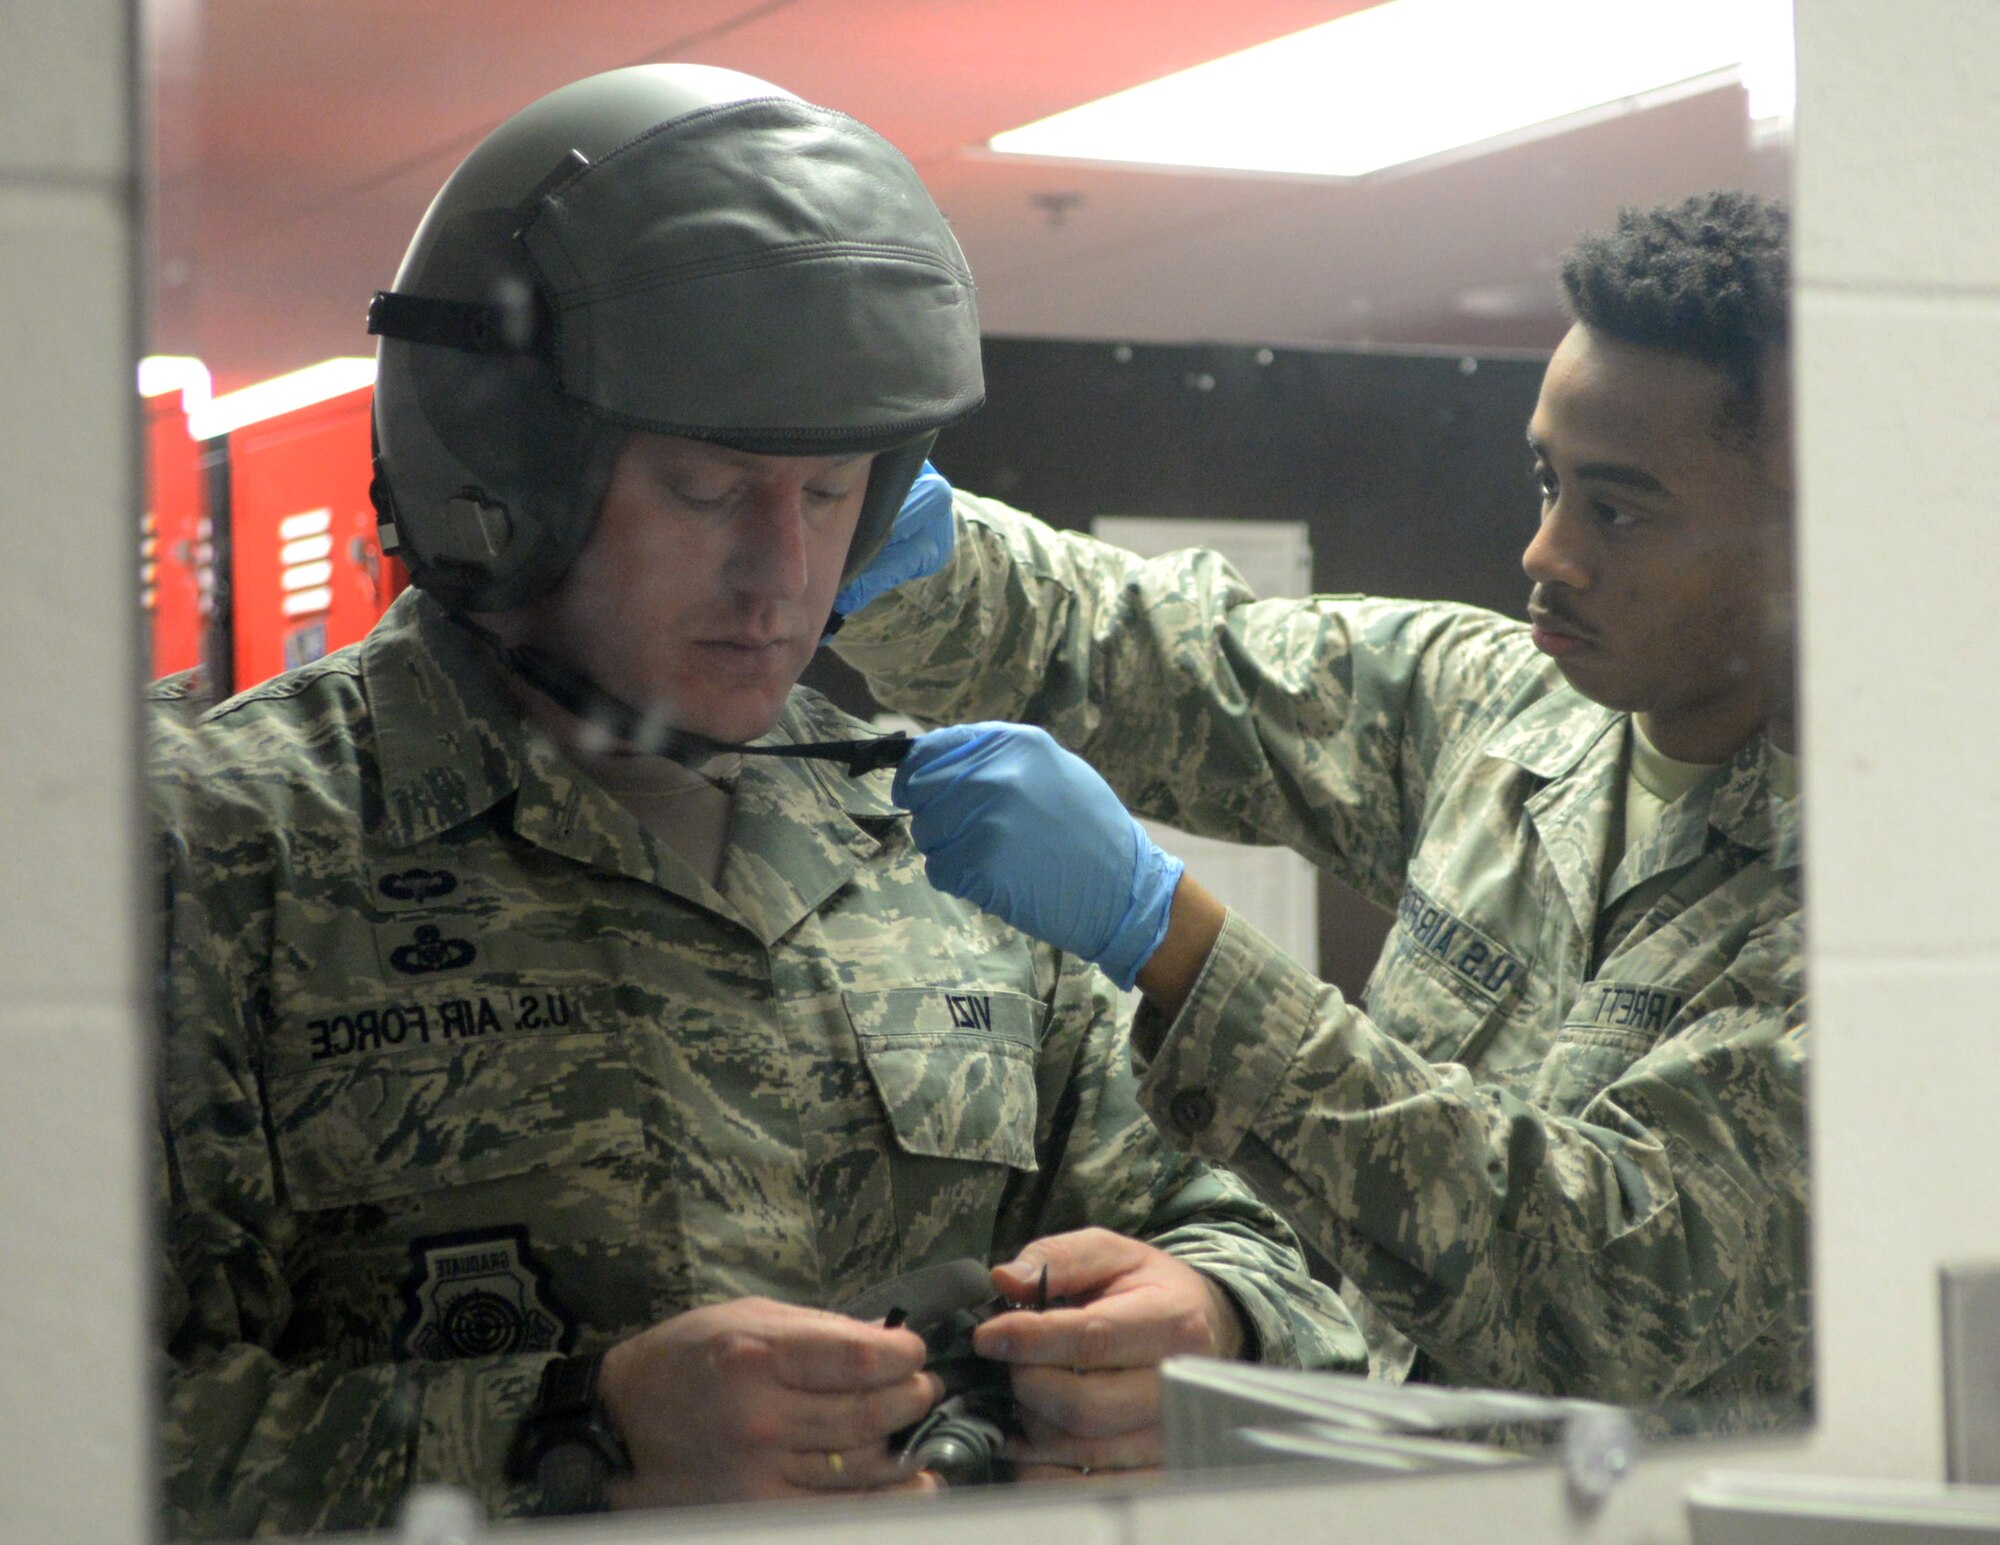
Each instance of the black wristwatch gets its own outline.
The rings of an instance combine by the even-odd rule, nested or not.
[[[631,1460],[603,1405],[597,1386],[602,1354],[555,1358],[545,1367],[536,1400],[519,1425],[508,1456],[507,1475],[511,1483],[533,1482],[537,1493],[536,1515],[545,1516],[602,1511],[607,1506],[606,1485],[612,1477],[631,1473]]]

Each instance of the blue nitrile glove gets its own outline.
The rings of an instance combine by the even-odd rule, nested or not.
[[[952,509],[952,490],[947,480],[926,461],[898,512],[886,542],[862,570],[838,592],[834,604],[834,622],[828,633],[836,631],[841,621],[893,587],[939,572],[951,558],[955,530]]]
[[[1040,729],[1001,722],[943,728],[918,737],[894,776],[893,799],[913,812],[912,831],[933,884],[1066,951],[1094,961],[1122,988],[1128,988],[1165,937],[1174,892],[1185,865],[1156,846],[1096,771]]]

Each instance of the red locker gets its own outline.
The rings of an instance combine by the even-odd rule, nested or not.
[[[156,678],[204,663],[204,648],[215,605],[213,539],[202,445],[191,437],[182,394],[176,390],[145,398],[147,501],[141,531],[142,602],[150,623],[151,674]]]
[[[228,434],[229,496],[235,691],[239,691],[361,638],[408,582],[402,565],[381,552],[368,490],[371,474],[370,407],[373,389],[365,387],[233,429]]]

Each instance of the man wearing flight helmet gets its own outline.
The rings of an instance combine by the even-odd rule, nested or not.
[[[938,1398],[916,1335],[825,1310],[910,1269],[973,1255],[1011,1298],[1031,1297],[1038,1240],[1070,1232],[1131,1262],[1119,1301],[1082,1307],[1127,1362],[1077,1414],[1137,1466],[1158,1460],[1156,1360],[1178,1350],[1322,1363],[1353,1354],[1352,1326],[1307,1276],[1287,1230],[1234,1180],[1162,1148],[1137,1109],[1111,985],[1097,972],[930,888],[882,772],[760,750],[865,751],[869,731],[793,683],[915,481],[933,433],[981,400],[973,290],[955,242],[906,161],[860,124],[732,72],[658,65],[579,81],[509,119],[446,182],[370,323],[380,336],[377,500],[416,581],[365,641],[188,720],[158,719],[155,783],[167,900],[162,1075],[166,1506],[174,1533],[291,1532],[382,1523],[412,1483],[453,1481],[503,1513],[923,1486],[887,1443]],[[1063,1430],[1030,1420],[1024,1460],[1060,1467]],[[1032,1414],[1037,1369],[1016,1381]]]

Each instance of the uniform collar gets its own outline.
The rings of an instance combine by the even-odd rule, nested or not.
[[[1488,744],[1487,754],[1514,762],[1540,779],[1557,779],[1571,772],[1613,729],[1621,729],[1626,715],[1591,702],[1565,683],[1560,684],[1509,722]],[[1611,741],[1612,751],[1623,748],[1621,740]]]
[[[382,779],[382,837],[394,847],[412,847],[513,799],[510,824],[522,838],[570,859],[648,883],[730,918],[770,945],[840,888],[881,848],[886,830],[907,818],[887,799],[888,773],[854,779],[826,764],[769,757],[743,757],[722,870],[713,888],[643,834],[636,819],[547,740],[531,731],[506,690],[497,661],[428,597],[409,590],[362,644],[362,672],[374,713]],[[817,697],[794,690],[770,741],[840,738],[853,726]]]
[[[525,727],[503,684],[498,663],[427,595],[413,587],[403,593],[361,643],[361,672],[373,715],[382,786],[381,835],[393,847],[411,847],[484,813],[520,788]]]
[[[1563,683],[1507,725],[1488,743],[1487,754],[1512,762],[1544,783],[1527,797],[1525,806],[1579,927],[1588,930],[1601,902],[1600,871],[1610,856],[1603,851],[1608,811],[1624,798],[1628,715],[1591,702]],[[1770,740],[1761,733],[1670,807],[1642,853],[1618,857],[1632,875],[1650,874],[1694,860],[1708,844],[1711,829],[1742,849],[1767,856],[1775,869],[1797,868],[1800,853],[1796,800],[1781,798],[1773,788]]]
[[[1739,750],[1718,773],[1708,808],[1708,823],[1742,848],[1769,855],[1771,864],[1778,869],[1796,869],[1801,861],[1798,798],[1780,794],[1773,747],[1767,735],[1760,733]]]
[[[1541,783],[1525,798],[1525,808],[1578,927],[1587,937],[1598,906],[1606,824],[1604,813],[1618,793],[1623,762],[1625,716],[1590,702],[1563,682],[1502,729],[1488,745],[1488,755],[1513,762]]]
[[[718,888],[732,915],[768,946],[821,906],[881,851],[891,830],[908,819],[886,797],[891,778],[887,771],[854,779],[829,764],[788,758],[744,757]],[[795,691],[769,741],[773,743],[835,738],[852,733],[826,705]]]
[[[1488,743],[1487,754],[1514,762],[1532,775],[1552,781],[1597,771],[1604,762],[1615,761],[1623,774],[1627,715],[1593,703],[1563,684],[1513,720]],[[1704,822],[1738,845],[1757,852],[1771,852],[1780,865],[1798,863],[1797,800],[1777,793],[1774,753],[1769,736],[1759,733],[1678,802],[1675,808],[1701,809]]]

